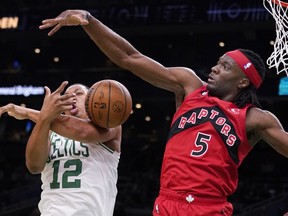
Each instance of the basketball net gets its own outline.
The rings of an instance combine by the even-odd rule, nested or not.
[[[288,64],[288,13],[287,15],[288,9],[288,3],[278,0],[263,0],[263,4],[266,9],[273,17],[276,23],[276,38],[274,44],[274,49],[272,53],[266,62],[270,69],[271,68],[275,68],[278,76],[281,72],[285,72],[287,77],[288,75],[288,68],[286,68]]]

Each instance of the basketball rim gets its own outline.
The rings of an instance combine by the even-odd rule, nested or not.
[[[288,7],[288,2],[286,2],[278,0],[270,0],[274,3],[280,5],[283,7]]]

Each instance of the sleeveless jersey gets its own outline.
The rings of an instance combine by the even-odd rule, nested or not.
[[[86,144],[66,138],[52,132],[50,138],[51,146],[49,155],[44,169],[41,174],[42,186],[41,200],[38,205],[42,216],[53,216],[57,215],[66,216],[112,216],[117,193],[116,185],[118,177],[117,171],[120,155],[120,153],[111,150],[101,143],[95,144]]]
[[[173,117],[163,159],[160,184],[163,190],[170,190],[179,193],[190,193],[200,197],[225,197],[230,195],[236,190],[238,182],[238,168],[242,161],[252,148],[247,141],[245,122],[247,109],[252,105],[250,104],[243,108],[239,108],[232,103],[221,100],[216,97],[209,96],[205,85],[198,89],[187,96]]]

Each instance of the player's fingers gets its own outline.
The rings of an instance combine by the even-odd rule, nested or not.
[[[62,26],[59,22],[48,34],[48,36],[51,36],[59,30]]]
[[[73,107],[72,105],[63,105],[61,110],[62,112],[66,111],[70,111]]]
[[[55,94],[59,94],[63,92],[68,83],[68,81],[63,81],[59,87],[52,93]]]
[[[51,94],[51,91],[49,87],[45,86],[44,85],[45,93],[45,97],[46,97]]]
[[[80,25],[88,25],[89,23],[89,21],[84,19],[85,20],[81,20]]]
[[[62,20],[58,18],[58,19],[56,18],[54,19],[49,19],[43,20],[41,26],[40,24],[39,29],[44,29],[52,27],[60,23],[61,21]]]
[[[66,94],[66,93],[62,95],[61,94],[60,98],[62,101],[66,101],[70,102],[67,100],[70,100],[71,104],[73,102],[75,97],[75,93],[70,94]]]
[[[53,24],[48,23],[50,24],[43,24],[39,26],[39,28],[40,30],[52,27],[56,25],[57,25],[57,23],[52,25]]]
[[[0,107],[0,117],[1,117],[3,113],[7,112],[8,108],[8,105],[7,105]]]
[[[59,22],[59,18],[53,18],[51,19],[46,19],[42,20],[42,24],[47,24],[52,23],[56,24],[56,21],[58,23]]]

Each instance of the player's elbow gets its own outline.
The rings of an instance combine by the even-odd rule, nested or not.
[[[26,160],[26,166],[30,173],[33,174],[38,174],[42,172],[44,168],[44,166],[40,165],[39,164],[39,163],[32,162],[28,160]]]

